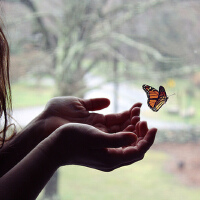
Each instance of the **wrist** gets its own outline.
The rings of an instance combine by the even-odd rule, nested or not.
[[[58,159],[58,154],[57,150],[56,145],[54,141],[51,137],[52,136],[49,136],[40,143],[37,148],[38,148],[41,153],[43,154],[44,158],[49,165],[56,170],[61,166],[61,165]]]
[[[68,123],[69,122],[65,119],[58,116],[57,116],[50,111],[48,110],[50,109],[44,108],[46,109],[42,112],[38,118],[38,120],[44,121],[43,122],[43,131],[40,133],[43,134],[44,138],[48,137],[50,135],[58,128],[63,125]]]
[[[61,126],[58,128],[41,143],[42,147],[48,156],[51,157],[53,163],[58,167],[65,165],[71,164],[70,161],[73,153],[71,150],[72,148],[70,147],[74,145],[74,144],[71,140],[70,133],[74,132],[73,131],[73,126],[72,128],[70,122],[69,124],[65,124]]]

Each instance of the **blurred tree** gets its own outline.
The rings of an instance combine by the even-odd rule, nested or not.
[[[129,45],[140,50],[146,51],[157,56],[156,54],[162,57],[158,52],[150,47],[141,44],[126,36],[124,32],[119,32],[120,27],[135,16],[154,6],[162,2],[164,0],[154,0],[140,3],[140,2],[134,0],[125,2],[121,0],[116,1],[106,0],[98,0],[94,1],[90,0],[61,0],[49,1],[47,2],[26,0],[6,1],[9,2],[19,2],[27,7],[32,12],[20,18],[12,21],[13,24],[18,23],[24,19],[33,24],[31,28],[33,37],[35,38],[39,36],[40,48],[51,53],[52,59],[51,66],[47,66],[46,72],[52,75],[56,80],[58,95],[68,95],[83,96],[86,90],[84,82],[84,76],[96,67],[98,62],[102,61],[102,57],[113,58],[114,64],[121,61],[129,65],[129,60],[124,56],[122,51],[120,51],[120,44],[131,41]],[[46,197],[50,198],[52,194],[57,192],[57,172],[47,186],[45,192]],[[117,73],[117,66],[114,68]],[[115,81],[118,79],[115,75]]]
[[[51,53],[51,65],[46,66],[46,73],[48,73],[55,78],[57,86],[57,95],[68,95],[83,96],[87,89],[84,82],[84,76],[95,68],[102,61],[102,57],[115,57],[119,62],[123,62],[127,65],[131,64],[129,59],[124,54],[124,52],[119,50],[122,44],[127,45],[144,53],[144,52],[160,59],[163,57],[157,50],[146,44],[139,42],[133,38],[127,36],[125,31],[121,30],[125,24],[136,16],[151,8],[162,4],[165,0],[155,0],[140,2],[133,0],[132,1],[128,0],[125,2],[121,0],[116,1],[108,0],[96,0],[98,1],[86,0],[81,1],[75,0],[63,0],[57,1],[53,0],[46,2],[26,0],[12,0],[12,2],[20,2],[28,8],[32,14],[28,14],[20,19],[16,19],[18,22],[24,19],[33,24],[32,29],[32,35],[35,39],[37,37],[39,38],[38,42],[41,48]]]
[[[29,12],[12,21],[12,25],[17,24],[25,20],[29,22],[27,29],[30,29],[32,38],[28,38],[29,42],[33,42],[37,39],[37,48],[50,55],[51,59],[50,64],[45,66],[42,70],[51,75],[56,80],[57,90],[57,95],[70,95],[82,97],[87,89],[84,82],[84,76],[98,66],[102,59],[112,60],[115,65],[114,70],[116,87],[118,87],[119,66],[125,67],[119,63],[124,63],[128,70],[129,79],[133,77],[131,73],[139,73],[144,76],[148,76],[147,70],[150,72],[149,77],[155,78],[154,73],[159,82],[168,77],[175,74],[180,76],[184,75],[194,68],[186,66],[194,57],[193,50],[197,49],[197,45],[200,42],[198,37],[191,37],[192,34],[197,35],[198,25],[197,20],[199,16],[196,3],[192,4],[197,10],[191,15],[190,10],[184,9],[180,6],[188,2],[177,0],[146,0],[142,1],[132,0],[95,0],[55,0],[43,1],[21,0],[4,0],[4,2],[16,3],[17,2],[27,7]],[[140,65],[132,65],[133,60]],[[197,53],[195,59],[199,59]],[[40,69],[37,70],[41,73]]]

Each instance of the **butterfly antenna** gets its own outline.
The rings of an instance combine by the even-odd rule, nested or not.
[[[167,97],[169,97],[175,95],[175,93],[172,94]]]

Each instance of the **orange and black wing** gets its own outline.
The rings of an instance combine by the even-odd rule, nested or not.
[[[157,111],[160,110],[155,107],[157,104],[159,97],[159,91],[154,88],[150,86],[145,84],[145,85],[142,86],[147,95],[147,99],[148,97],[147,102],[148,106],[154,111]]]
[[[163,86],[160,86],[159,89],[159,96],[154,106],[153,110],[157,112],[163,105],[167,102],[168,98],[166,94],[165,90]]]

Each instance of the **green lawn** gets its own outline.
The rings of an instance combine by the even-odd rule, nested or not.
[[[54,88],[49,86],[43,87],[45,86],[41,87],[28,85],[27,84],[17,83],[19,84],[15,84],[11,85],[12,91],[12,98],[13,108],[17,108],[33,106],[45,105],[49,99],[53,97],[54,93]]]
[[[119,200],[189,200],[200,200],[200,189],[195,189],[181,184],[173,175],[168,173],[164,171],[164,163],[167,161],[168,157],[163,153],[150,150],[147,154],[143,160],[130,166],[121,168],[108,173],[102,172],[96,170],[78,166],[68,166],[60,168],[59,187],[59,194],[62,200],[110,200],[114,199]]]

